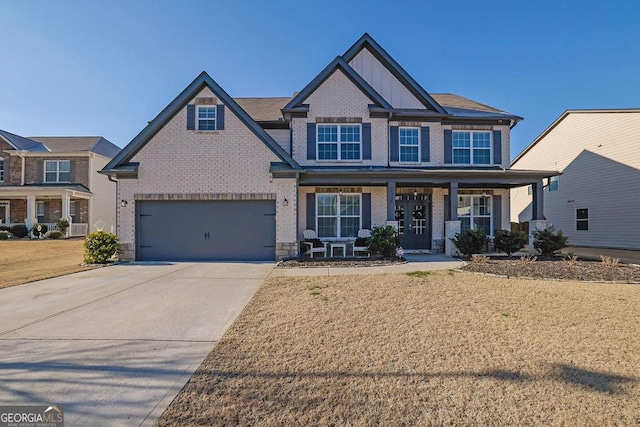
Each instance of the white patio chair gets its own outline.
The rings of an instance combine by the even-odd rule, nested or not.
[[[306,248],[303,253],[303,255],[307,255],[313,258],[314,254],[321,253],[323,257],[326,257],[327,247],[327,242],[322,242],[317,238],[315,230],[304,230],[303,234],[305,241],[301,242],[302,246]]]
[[[371,231],[368,229],[362,229],[358,231],[358,238],[355,240],[353,248],[353,256],[356,257],[358,253],[365,253],[366,257],[370,257],[370,254],[368,245],[365,245],[364,239],[368,239],[371,235]]]

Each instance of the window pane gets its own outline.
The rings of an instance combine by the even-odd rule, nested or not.
[[[461,231],[465,230],[470,229],[470,218],[468,217],[462,217],[461,219],[460,217],[461,225]]]
[[[341,142],[360,142],[360,126],[356,125],[342,125],[340,128],[340,138]]]
[[[45,170],[48,171],[56,171],[57,169],[57,162],[49,161],[45,161]]]
[[[346,144],[341,144],[341,160],[360,160],[360,144],[358,143],[356,144],[350,143]]]
[[[345,218],[341,218],[340,237],[357,237],[357,234],[360,227],[360,217],[347,217]]]
[[[334,218],[318,218],[318,237],[320,238],[333,237],[337,237],[337,218],[333,217]]]
[[[490,164],[490,150],[484,149],[474,149],[473,154],[473,163],[476,164]]]
[[[477,217],[479,218],[474,218],[474,228],[477,228],[483,231],[486,235],[490,235],[491,233],[491,226],[490,228],[491,218],[489,217]]]
[[[576,229],[579,231],[587,231],[588,229],[588,220],[578,220],[576,223]]]
[[[331,215],[333,216],[337,215],[337,195],[317,195],[318,200],[317,204],[318,208],[317,216]]]
[[[400,144],[403,145],[418,145],[419,141],[418,140],[418,129],[412,128],[401,128],[399,132]]]
[[[579,219],[588,219],[588,209],[577,209],[576,212],[576,218]]]
[[[207,131],[216,130],[216,121],[214,120],[199,120],[198,123],[198,129]]]
[[[318,142],[337,142],[338,140],[337,125],[318,125]]]
[[[70,182],[70,173],[68,172],[60,172],[59,175],[59,181],[62,182]]]
[[[1,157],[0,160],[0,181],[4,181],[4,161]]]
[[[453,147],[456,148],[470,148],[471,146],[471,136],[470,132],[453,132],[452,136],[453,138]]]
[[[468,149],[454,149],[453,152],[453,163],[466,164],[470,164],[470,150]]]
[[[69,172],[70,170],[70,161],[60,161],[59,164],[59,171],[64,172]]]
[[[198,118],[201,119],[215,119],[216,115],[216,108],[214,107],[199,107],[198,110]]]
[[[340,200],[341,207],[340,209],[341,215],[351,215],[360,216],[360,196],[356,195],[341,195]]]
[[[475,197],[474,200],[474,204],[473,209],[474,215],[480,215],[484,216],[491,215],[491,199],[488,197]]]
[[[338,156],[337,155],[337,148],[338,146],[337,143],[330,144],[322,143],[318,145],[318,160],[337,160]]]
[[[488,132],[474,132],[473,137],[473,147],[482,148],[490,148],[490,133]]]
[[[37,216],[44,216],[44,203],[40,202],[39,201],[36,205]]]
[[[402,146],[401,144],[400,149],[400,161],[403,162],[418,162],[418,148],[416,145],[415,147],[409,146]]]
[[[57,180],[57,173],[55,172],[46,172],[45,177],[45,182],[56,182]]]
[[[559,177],[557,176],[550,178],[549,187],[549,191],[557,191],[559,187]]]
[[[458,200],[458,207],[457,214],[459,217],[466,216],[470,216],[471,212],[470,197],[459,197]]]

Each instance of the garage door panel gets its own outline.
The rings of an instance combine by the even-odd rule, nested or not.
[[[142,260],[273,260],[275,256],[275,201],[142,201],[137,203],[137,259]]]

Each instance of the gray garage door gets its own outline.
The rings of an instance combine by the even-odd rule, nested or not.
[[[275,260],[275,201],[140,201],[135,204],[137,221],[136,250],[138,260]]]

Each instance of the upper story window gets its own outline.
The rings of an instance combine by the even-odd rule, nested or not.
[[[70,173],[70,160],[47,160],[44,162],[45,166],[45,182],[49,183],[53,183],[60,182],[66,183],[70,182],[71,178]]]
[[[453,151],[453,164],[487,165],[491,163],[491,132],[485,131],[453,131],[452,135]]]
[[[4,160],[1,156],[0,158],[0,182],[3,182],[4,180]]]
[[[361,125],[333,125],[317,125],[317,145],[318,160],[361,160],[362,150]]]
[[[197,106],[197,130],[204,131],[216,131],[216,105],[213,106]]]
[[[399,127],[399,156],[400,162],[419,162],[420,156],[420,145],[419,128]]]
[[[361,194],[317,194],[317,205],[316,209],[317,215],[317,234],[319,238],[339,238],[356,237],[361,224]]]

